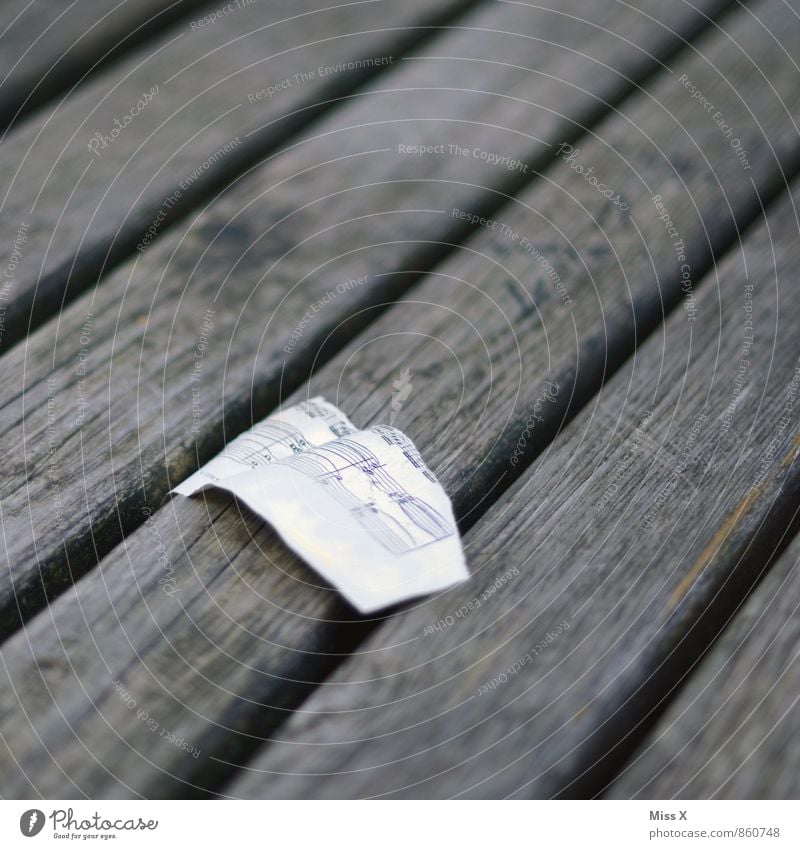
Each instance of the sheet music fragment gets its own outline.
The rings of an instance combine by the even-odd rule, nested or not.
[[[469,578],[450,500],[408,437],[394,427],[382,425],[359,431],[335,406],[318,397],[273,414],[230,443],[225,450],[172,491],[187,497],[210,485],[231,492],[271,524],[290,548],[340,591],[362,613],[367,614],[399,602],[447,588]]]

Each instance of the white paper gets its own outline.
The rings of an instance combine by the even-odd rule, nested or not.
[[[229,444],[225,450],[172,492],[188,496],[209,485],[230,491],[273,526],[290,548],[334,586],[362,613],[371,613],[398,602],[444,589],[469,578],[450,500],[409,439],[393,426],[377,426],[360,431],[335,407],[319,397],[272,415]]]
[[[242,473],[271,463],[277,460],[286,459],[313,446],[321,445],[339,437],[357,432],[357,428],[333,405],[318,397],[271,415],[229,443],[223,451],[177,487],[171,492],[186,496],[192,495],[206,486],[218,486],[224,481]]]

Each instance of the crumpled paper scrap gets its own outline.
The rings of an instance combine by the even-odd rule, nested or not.
[[[236,438],[218,455],[175,489],[173,493],[189,497],[209,485],[229,491],[272,525],[287,545],[365,615],[396,603],[445,589],[469,578],[451,502],[409,438],[392,426],[380,425],[359,431],[337,407],[318,397],[277,412]]]

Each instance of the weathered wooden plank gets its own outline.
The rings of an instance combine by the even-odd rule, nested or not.
[[[678,311],[646,343],[522,479],[506,493],[465,538],[476,580],[387,621],[305,702],[228,793],[235,796],[543,797],[590,794],[606,783],[642,726],[692,665],[760,573],[800,502],[800,420],[789,404],[800,386],[800,349],[792,318],[800,308],[795,272],[800,256],[796,188],[718,269],[696,295],[697,324]]]
[[[0,160],[0,226],[10,242],[21,227],[26,240],[11,277],[3,279],[2,347],[26,336],[30,326],[58,313],[64,301],[93,285],[108,267],[150,243],[164,228],[213,195],[228,182],[362,80],[397,61],[405,49],[472,4],[475,0],[423,0],[340,3],[335,0],[277,0],[235,6],[212,21],[210,9],[174,26],[88,82],[61,103],[30,118],[4,140]],[[377,64],[347,68],[353,59]]]
[[[76,0],[66,3],[55,0],[11,0],[3,5],[4,18],[0,41],[0,123],[3,127],[75,85],[112,58],[119,58],[122,52],[158,33],[165,27],[202,4],[200,0],[120,0],[112,4],[99,0]]]
[[[287,711],[361,639],[373,623],[353,622],[347,608],[277,544],[267,529],[217,495],[203,500],[176,500],[164,508],[89,575],[5,645],[7,686],[0,687],[0,713],[10,731],[1,763],[8,793],[78,793],[115,795],[188,792],[184,780],[212,789],[228,764],[246,761],[256,740],[270,735]],[[627,333],[628,351],[635,341],[634,313],[644,325],[654,302],[674,302],[680,295],[680,263],[648,192],[627,188],[631,214],[623,215],[577,173],[561,162],[547,172],[547,181],[522,195],[497,218],[514,232],[530,233],[568,285],[569,303],[520,242],[486,227],[409,298],[394,306],[315,377],[308,392],[325,392],[362,425],[388,417],[392,382],[403,367],[412,370],[413,393],[395,422],[414,438],[451,493],[465,528],[517,471],[513,459],[530,415],[540,415],[519,465],[544,446],[562,418],[594,392],[603,376],[603,353],[612,367],[625,349],[624,339],[601,345],[602,331]],[[687,245],[703,245],[708,227],[713,248],[731,226],[718,211],[728,203],[741,225],[753,202],[753,185],[717,130],[670,73],[651,91],[631,99],[621,117],[604,123],[583,153],[611,185],[623,185],[633,172],[648,172],[680,224]],[[700,55],[683,65],[746,127],[750,107],[778,151],[790,150],[790,129],[763,91],[743,105],[724,80],[741,74],[742,56],[730,50],[728,40],[713,38],[699,44]],[[734,34],[781,98],[791,98],[793,85],[769,38],[759,37],[742,13],[731,23]],[[194,750],[189,754],[153,734],[127,699]],[[754,146],[755,179],[765,182],[772,169]],[[671,133],[651,108],[655,101],[682,131]],[[549,379],[560,382],[552,401],[536,404]],[[702,159],[690,156],[697,143],[715,165],[711,175]],[[660,151],[641,144],[646,138],[659,138]],[[598,240],[597,221],[604,222],[606,235]],[[699,262],[710,247],[694,249]],[[575,351],[576,337],[588,341]]]
[[[593,11],[593,22],[577,25],[575,0],[568,0],[555,11],[505,4],[480,10],[435,45],[436,58],[409,60],[310,131],[311,135],[243,180],[183,231],[165,237],[6,356],[1,381],[3,435],[14,463],[0,484],[7,572],[0,573],[0,613],[5,631],[88,568],[128,530],[142,523],[142,506],[157,507],[168,488],[167,470],[175,481],[222,446],[224,433],[236,433],[264,414],[338,343],[327,334],[350,335],[373,315],[365,311],[344,328],[341,323],[357,309],[384,301],[413,283],[415,273],[431,266],[470,226],[440,204],[445,189],[451,206],[481,211],[501,204],[505,192],[531,177],[537,162],[552,159],[553,145],[625,91],[674,45],[656,20],[607,0]],[[471,156],[409,153],[413,146],[446,143],[509,157],[519,165],[511,169]],[[328,305],[292,339],[293,330],[320,298]],[[669,26],[696,27],[699,14],[688,6],[684,17]],[[765,156],[761,161],[766,171],[775,172]]]
[[[691,674],[684,689],[675,698],[609,792],[615,798],[666,798],[797,799],[800,794],[797,742],[800,737],[800,618],[797,613],[800,596],[800,541],[796,540],[774,565],[763,582],[726,627],[717,645]]]

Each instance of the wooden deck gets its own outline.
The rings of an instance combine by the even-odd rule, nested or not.
[[[0,39],[0,164],[4,278],[0,282],[0,422],[6,460],[0,483],[0,797],[196,797],[797,797],[800,696],[797,517],[800,506],[800,218],[800,4],[795,0],[594,1],[406,0],[137,3],[24,3],[18,1]],[[458,588],[365,619],[288,551],[264,522],[221,492],[171,500],[166,493],[235,436],[279,406],[322,393],[361,427],[388,421],[394,380],[406,370],[412,389],[393,423],[412,438],[454,502],[472,578]],[[300,318],[321,298],[327,304],[296,334]]]

